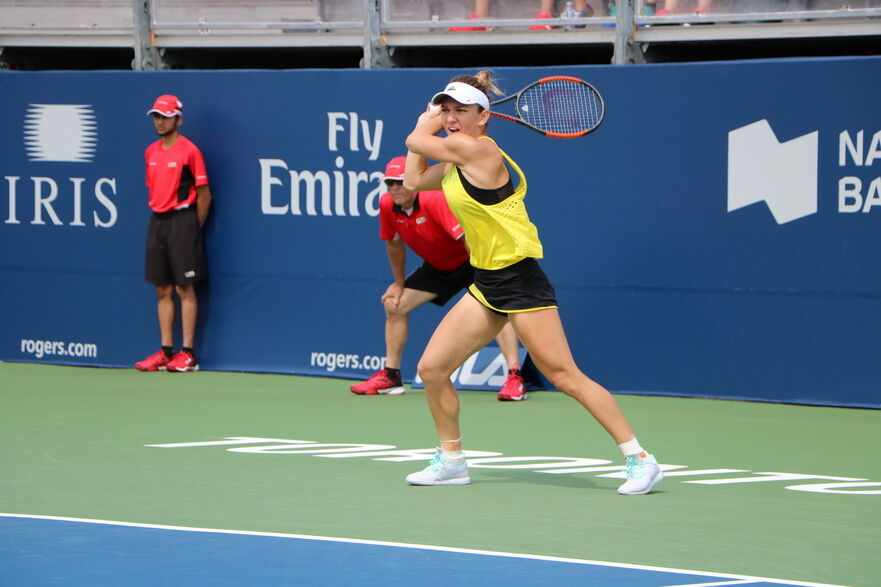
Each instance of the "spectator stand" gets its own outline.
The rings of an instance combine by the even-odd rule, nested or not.
[[[173,0],[0,0],[0,52],[5,48],[61,48],[72,47],[136,49],[132,69],[160,69],[170,66],[163,57],[168,49],[323,49],[342,48],[361,53],[361,68],[435,65],[425,50],[444,47],[469,48],[509,47],[524,54],[523,47],[559,46],[602,47],[611,50],[613,64],[644,62],[649,44],[680,44],[768,39],[836,39],[881,37],[881,0],[657,0],[653,4],[643,0],[588,0],[590,15],[575,19],[560,18],[566,2],[556,1],[553,19],[533,19],[539,2],[535,0],[491,0],[489,17],[476,22],[468,19],[474,0],[193,0],[183,3]],[[406,62],[395,55],[398,50],[426,54],[422,61]]]

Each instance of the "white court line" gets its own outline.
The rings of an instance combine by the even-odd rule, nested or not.
[[[620,568],[713,577],[744,582],[772,582],[780,584],[807,587],[847,587],[840,585],[785,580],[743,575],[727,574],[654,566],[549,556],[428,545],[359,539],[254,531],[204,528],[80,518],[59,516],[4,513],[0,512],[0,517],[76,522],[82,523],[128,527],[190,532],[283,538],[381,546],[502,557]],[[697,585],[722,585],[738,583],[703,583],[701,584],[683,584],[689,587],[697,587]]]
[[[744,579],[746,580],[739,580],[716,582],[693,584],[693,583],[668,586],[664,587],[712,587],[734,585],[739,585],[752,584],[757,582],[754,580]]]

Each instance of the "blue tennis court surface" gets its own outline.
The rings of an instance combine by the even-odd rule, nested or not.
[[[94,520],[0,514],[0,584],[8,587],[28,585],[213,585],[493,585],[624,585],[637,587],[735,585],[815,585],[819,584],[579,560],[334,538],[165,526]]]

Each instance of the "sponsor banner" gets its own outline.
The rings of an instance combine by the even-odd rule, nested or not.
[[[880,407],[881,285],[877,250],[881,224],[881,126],[877,118],[881,57],[690,64],[498,69],[501,85],[510,92],[549,74],[573,75],[592,81],[607,101],[606,119],[594,133],[576,140],[549,139],[501,120],[491,121],[491,134],[528,174],[528,209],[544,244],[543,266],[556,288],[566,332],[577,361],[589,375],[615,391]],[[183,131],[205,154],[215,204],[204,230],[211,277],[199,286],[198,355],[202,368],[308,374],[360,380],[380,368],[384,354],[384,313],[379,299],[391,278],[376,216],[386,161],[405,152],[404,141],[429,97],[461,70],[381,70],[94,72],[0,72],[0,218],[1,319],[0,360],[128,367],[159,348],[154,288],[143,280],[144,241],[148,219],[143,151],[156,137],[146,112],[159,94],[173,93],[184,101]],[[446,309],[428,305],[413,312],[402,370],[411,381],[422,348]]]
[[[458,389],[499,391],[507,379],[508,367],[504,357],[497,346],[487,346],[468,358],[462,366],[454,371],[450,378]],[[535,381],[536,377],[533,371],[527,370],[522,373],[528,383],[541,384],[541,380]],[[412,388],[424,388],[424,383],[417,374],[413,379]],[[526,350],[520,347],[519,361],[522,367],[526,362]]]

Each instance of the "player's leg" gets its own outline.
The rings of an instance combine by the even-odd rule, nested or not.
[[[646,494],[663,476],[653,456],[644,451],[637,441],[632,429],[614,397],[604,387],[587,377],[577,366],[571,353],[557,309],[543,309],[534,311],[510,314],[509,318],[534,363],[556,387],[582,404],[607,431],[622,451],[626,458],[627,480],[618,490],[621,494]]]
[[[553,308],[510,314],[510,320],[535,364],[557,389],[574,398],[586,408],[609,433],[618,445],[632,438],[633,432],[613,396],[603,387],[586,376],[577,366],[571,353],[557,310]]]
[[[438,437],[439,447],[434,459],[424,470],[409,475],[406,480],[410,485],[458,485],[470,483],[467,465],[462,450],[462,441],[459,421],[460,403],[455,389],[449,377],[468,357],[481,348],[499,332],[506,320],[504,316],[491,312],[470,295],[464,295],[443,319],[433,334],[418,365],[418,372],[425,385],[427,399]]]
[[[505,382],[497,395],[498,401],[521,401],[527,399],[523,377],[520,372],[521,367],[520,362],[519,342],[512,326],[508,321],[496,337],[500,350],[506,362],[508,372]]]
[[[450,380],[452,373],[499,332],[507,320],[504,316],[491,312],[470,295],[464,295],[447,314],[438,326],[428,343],[418,366],[418,372],[425,385],[427,399],[437,430],[439,440],[443,441],[442,448],[449,450],[459,450],[461,446],[459,424],[459,400],[454,386]]]

